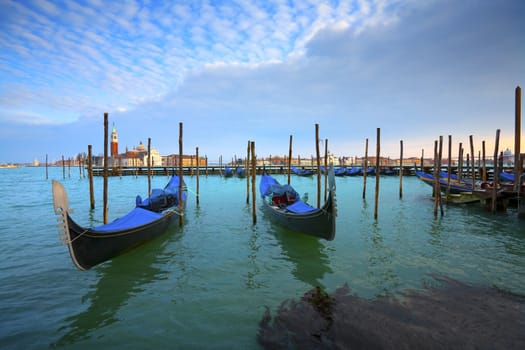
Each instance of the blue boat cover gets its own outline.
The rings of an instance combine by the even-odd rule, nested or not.
[[[301,213],[306,213],[317,210],[317,209],[311,206],[300,199],[300,195],[293,189],[293,187],[287,184],[281,185],[276,179],[269,175],[263,175],[261,179],[260,188],[260,192],[262,197],[270,197],[288,195],[286,196],[295,198],[294,203],[284,206],[283,208],[291,212],[300,214]]]
[[[150,197],[143,200],[140,196],[136,196],[136,206],[155,211],[157,212],[172,206],[178,205],[179,176],[172,176],[169,182],[164,189],[152,189]],[[182,201],[185,202],[187,194],[184,190],[182,193]]]
[[[281,185],[276,179],[269,175],[263,175],[261,179],[260,188],[260,192],[262,197],[277,195],[284,195],[288,194],[294,197],[296,201],[300,201],[300,196],[293,188],[293,187],[287,184]]]
[[[158,213],[152,212],[152,211],[137,207],[124,216],[117,219],[110,223],[96,227],[91,230],[96,231],[102,231],[102,232],[128,229],[134,227],[143,225],[153,221],[161,217],[164,214]]]
[[[296,201],[296,202],[290,205],[286,206],[286,210],[287,210],[294,213],[306,213],[317,210],[317,209],[302,201]]]

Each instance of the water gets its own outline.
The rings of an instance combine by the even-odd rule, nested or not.
[[[362,200],[363,177],[336,178],[338,207],[336,240],[329,242],[304,236],[276,227],[266,220],[258,204],[256,225],[252,224],[251,204],[246,205],[246,179],[200,176],[200,205],[196,206],[195,195],[190,195],[183,227],[175,226],[165,235],[129,253],[88,271],[78,271],[72,263],[66,246],[60,245],[52,205],[51,178],[59,179],[68,191],[76,222],[86,226],[101,224],[102,178],[94,178],[96,210],[89,211],[89,183],[75,168],[62,180],[62,168],[51,168],[48,181],[43,168],[0,169],[0,343],[4,349],[121,349],[167,348],[198,349],[237,348],[258,350],[257,335],[260,321],[267,307],[273,311],[285,300],[298,297],[317,285],[330,293],[346,283],[360,296],[371,299],[412,289],[419,290],[436,283],[432,275],[443,275],[463,282],[491,286],[522,294],[525,290],[525,220],[519,218],[515,210],[491,214],[477,204],[445,206],[445,216],[434,219],[430,188],[414,177],[403,177],[403,199],[399,199],[399,177],[381,177],[378,218],[374,219],[374,178],[368,178],[366,202]],[[111,220],[131,210],[136,194],[144,196],[147,191],[147,177],[109,178],[109,216]],[[316,203],[316,179],[293,176],[292,183],[299,193],[309,192],[309,202]],[[152,178],[152,187],[163,187],[168,177],[159,176]],[[190,190],[196,191],[196,177],[185,177]],[[276,175],[279,181],[286,182],[285,176]]]

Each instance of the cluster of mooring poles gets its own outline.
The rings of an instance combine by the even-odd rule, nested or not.
[[[499,174],[503,167],[503,152],[499,151],[500,128],[496,130],[493,163],[493,173],[492,184],[488,185],[487,167],[485,141],[482,141],[481,149],[478,153],[478,175],[476,175],[474,145],[473,136],[469,135],[470,153],[466,153],[466,172],[464,170],[464,151],[463,144],[459,142],[457,172],[458,181],[462,181],[463,173],[469,173],[472,189],[471,197],[463,200],[476,200],[490,208],[493,213],[499,208],[506,208],[509,201],[516,198],[520,209],[520,199],[525,193],[522,185],[525,155],[520,153],[521,135],[521,89],[518,85],[515,91],[515,128],[513,184],[499,184]],[[245,166],[246,170],[246,204],[250,203],[250,181],[251,188],[253,223],[256,224],[256,183],[257,161],[255,153],[255,141],[248,141]],[[443,202],[440,178],[443,156],[443,136],[439,136],[439,140],[434,141],[433,187],[434,207],[434,216],[438,217],[438,212],[443,216]],[[108,216],[108,178],[109,174],[108,149],[108,113],[104,113],[103,203],[103,222],[107,224]],[[380,180],[380,128],[377,128],[376,141],[375,174],[375,186],[374,219],[378,219],[378,211]],[[83,169],[82,163],[87,163],[90,193],[90,209],[95,209],[93,180],[94,172],[92,159],[92,145],[88,145],[88,153],[84,160],[77,158],[81,178]],[[317,173],[317,207],[321,207],[321,165],[319,143],[319,124],[315,124],[316,161],[315,166]],[[369,164],[369,141],[366,137],[364,160],[361,165],[363,170],[363,186],[362,199],[366,200],[367,182],[367,176]],[[183,124],[179,122],[179,145],[178,174],[181,180],[184,172],[183,161]],[[152,174],[151,153],[151,139],[148,137],[147,158],[148,196],[151,194],[151,178]],[[399,176],[399,198],[403,198],[403,140],[400,141]],[[452,136],[448,134],[448,151],[447,176],[446,183],[451,185],[452,163]],[[199,206],[199,177],[201,165],[198,146],[196,148],[196,202]],[[287,162],[287,181],[290,185],[291,173],[293,136],[290,135]],[[324,139],[324,168],[328,169],[328,139]],[[446,202],[454,202],[455,198],[451,196],[449,185],[444,192]],[[219,159],[218,173],[223,176],[222,154]],[[62,167],[63,177],[66,177],[66,161],[62,155]],[[324,189],[324,200],[327,196],[327,178],[325,170]],[[424,150],[422,150],[420,168],[424,171]],[[476,181],[479,178],[484,186],[483,188],[476,187]],[[48,157],[46,153],[46,179],[48,179]],[[208,174],[208,162],[206,156],[205,167],[206,176]],[[192,154],[190,170],[193,176],[193,156]],[[67,160],[69,174],[70,174],[71,158]],[[300,166],[300,155],[296,160]],[[237,159],[231,162],[237,165]],[[179,192],[180,197],[182,193],[182,187]],[[169,172],[165,167],[165,173]],[[272,160],[270,155],[270,165]]]

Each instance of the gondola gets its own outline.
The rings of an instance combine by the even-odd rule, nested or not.
[[[236,173],[237,177],[241,178],[245,178],[246,176],[246,170],[242,167],[237,167],[236,169]]]
[[[347,176],[351,176],[362,175],[362,169],[359,167],[352,167],[348,169],[347,168],[346,174]]]
[[[297,175],[306,177],[313,176],[314,172],[313,171],[309,169],[305,169],[303,168],[299,169],[295,167],[291,167],[292,172]]]
[[[66,190],[60,182],[53,180],[52,187],[55,212],[58,216],[57,221],[62,240],[68,245],[69,251],[74,264],[81,270],[87,270],[99,264],[124,253],[164,233],[182,214],[186,204],[187,192],[184,183],[180,184],[179,176],[173,176],[163,189],[152,189],[150,197],[143,200],[137,195],[135,202],[135,208],[125,215],[110,223],[90,228],[82,227],[73,220],[71,216],[72,211],[69,207],[69,202]]]
[[[234,173],[234,169],[230,167],[225,167],[223,172],[223,176],[227,178],[232,177],[233,177]]]
[[[264,211],[269,215],[272,221],[282,226],[294,231],[331,241],[335,238],[336,228],[336,215],[337,213],[335,193],[335,182],[333,165],[330,165],[328,177],[329,181],[328,196],[326,201],[321,208],[317,208],[313,207],[301,199],[300,195],[289,185],[282,185],[274,178],[266,173],[262,175],[259,188],[263,202]]]
[[[339,167],[334,169],[334,175],[337,176],[345,176],[348,170],[346,167]],[[324,166],[320,166],[321,174],[327,174],[327,171]]]
[[[450,193],[455,194],[465,193],[468,192],[472,192],[475,188],[472,187],[472,183],[465,182],[456,180],[452,180],[449,182],[447,178],[440,177],[439,181],[440,183],[440,187],[442,192],[446,192],[448,187]],[[430,186],[434,186],[434,177],[432,174],[416,171],[416,174],[419,179]]]

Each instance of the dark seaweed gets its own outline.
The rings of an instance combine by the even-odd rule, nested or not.
[[[438,277],[442,285],[420,290],[409,290],[399,297],[390,296],[369,300],[351,293],[351,289],[346,284],[338,289],[331,295],[323,291],[318,287],[306,292],[300,300],[287,300],[282,303],[273,318],[268,307],[259,325],[258,341],[265,349],[525,349],[525,296],[518,295],[492,287],[469,285],[444,277]]]

